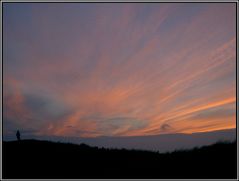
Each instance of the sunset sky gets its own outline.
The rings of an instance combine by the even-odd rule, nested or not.
[[[14,134],[18,128],[22,133],[35,135],[87,137],[106,136],[134,136],[153,135],[171,133],[193,133],[235,128],[236,124],[236,3],[3,3],[3,135]]]

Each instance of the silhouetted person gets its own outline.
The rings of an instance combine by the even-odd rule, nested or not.
[[[22,140],[20,138],[20,133],[18,129],[16,135],[18,141]]]

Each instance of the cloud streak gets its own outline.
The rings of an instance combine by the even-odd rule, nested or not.
[[[236,95],[236,31],[236,8],[234,3],[157,3],[115,4],[107,3],[99,4],[95,3],[35,4],[27,3],[23,4],[11,3],[5,3],[3,18],[4,31],[3,52],[3,94],[4,98],[3,111],[4,134],[8,134],[19,128],[33,131],[35,135],[76,136],[90,137],[101,136],[125,136],[146,135],[170,133],[188,133],[218,130],[236,127],[235,109]]]

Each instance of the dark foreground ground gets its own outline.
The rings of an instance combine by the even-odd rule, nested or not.
[[[74,179],[86,178],[90,179],[97,178],[113,178],[111,179],[130,178],[138,179],[145,178],[165,178],[169,179],[178,178],[192,178],[196,179],[205,178],[224,179],[228,178],[235,179],[236,177],[237,158],[236,151],[236,142],[230,143],[220,143],[191,150],[184,150],[161,154],[155,152],[132,150],[107,149],[94,147],[90,147],[84,144],[79,145],[32,140],[24,140],[20,142],[3,142],[3,178],[13,179],[26,178],[36,179],[53,178],[57,179],[64,178],[76,178]]]

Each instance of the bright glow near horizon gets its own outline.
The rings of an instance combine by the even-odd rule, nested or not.
[[[3,3],[3,135],[11,134],[17,129],[33,135],[78,136],[83,137],[149,135],[169,133],[190,133],[236,128],[236,3],[230,3],[63,3]]]

